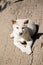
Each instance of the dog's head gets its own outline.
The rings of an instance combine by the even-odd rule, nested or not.
[[[22,35],[22,34],[25,29],[27,23],[28,25],[28,20],[26,19],[17,19],[16,21],[12,20],[13,28],[13,30],[16,34],[21,35]]]

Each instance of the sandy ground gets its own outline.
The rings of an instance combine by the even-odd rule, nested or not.
[[[5,0],[5,3],[2,3],[0,2],[2,6],[2,8],[5,4],[5,6],[4,8],[1,9],[0,7],[0,65],[43,65],[43,0],[21,0],[23,1],[19,0],[20,1],[14,0]],[[11,20],[14,19],[15,20],[17,18],[27,18],[27,17],[35,22],[39,25],[39,28],[38,33],[40,34],[38,34],[36,39],[32,48],[33,52],[31,55],[27,55],[27,54],[21,52],[18,48],[14,46],[13,42],[13,38],[12,40],[9,35],[12,31],[12,27]],[[7,5],[6,3],[7,1]]]

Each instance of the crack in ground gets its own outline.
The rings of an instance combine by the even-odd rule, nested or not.
[[[33,54],[32,52],[32,57],[30,65],[32,65],[33,61]]]
[[[30,65],[34,64],[33,63],[33,55],[34,55],[32,51],[32,57]],[[35,48],[34,46],[33,50],[34,52],[34,48]]]

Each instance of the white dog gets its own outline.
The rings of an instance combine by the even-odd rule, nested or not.
[[[30,37],[34,35],[36,31],[36,27],[34,23],[27,19],[17,19],[16,21],[12,20],[13,27],[13,31],[10,36],[10,37],[14,37],[14,45],[19,48],[22,52],[27,52],[25,53],[30,54],[32,52],[31,47],[31,46],[33,42],[32,38]],[[23,43],[26,42],[28,44],[24,45],[21,43]]]

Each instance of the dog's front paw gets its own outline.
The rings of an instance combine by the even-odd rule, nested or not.
[[[12,38],[14,37],[12,32],[10,35],[11,39]]]

